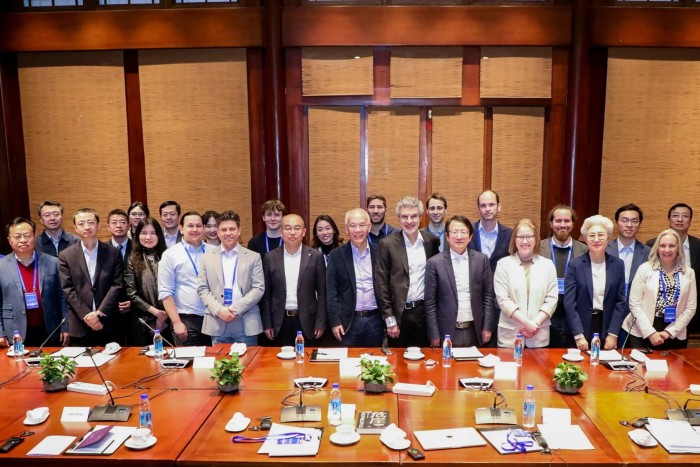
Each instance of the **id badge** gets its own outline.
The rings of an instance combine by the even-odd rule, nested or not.
[[[559,278],[557,279],[558,287],[558,291],[559,295],[564,295],[564,278]]]
[[[25,293],[25,304],[27,309],[35,309],[39,308],[38,298],[36,292],[33,292],[29,293]]]
[[[665,307],[664,308],[664,322],[666,323],[670,323],[675,321],[676,319],[676,307],[674,306],[667,306]]]
[[[233,302],[233,289],[231,288],[225,288],[224,291],[224,306],[231,306]]]

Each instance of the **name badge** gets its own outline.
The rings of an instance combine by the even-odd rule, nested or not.
[[[559,295],[563,295],[564,293],[564,278],[559,278],[557,279],[558,287],[558,291]]]
[[[676,307],[674,306],[667,306],[665,307],[664,308],[664,322],[666,323],[670,323],[675,321],[676,319]]]
[[[224,291],[224,306],[231,306],[233,302],[233,289],[231,288],[225,288]]]
[[[29,293],[25,293],[25,304],[27,309],[35,309],[39,308],[39,304],[37,294],[36,292],[31,292]]]

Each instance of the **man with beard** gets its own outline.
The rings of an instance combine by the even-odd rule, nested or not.
[[[378,194],[372,194],[367,199],[367,211],[370,217],[371,225],[371,229],[368,236],[369,241],[375,245],[378,245],[380,240],[384,238],[391,233],[396,230],[396,228],[384,222],[387,204],[385,197]]]
[[[566,348],[575,346],[575,342],[569,329],[563,302],[564,292],[564,278],[570,261],[574,258],[585,254],[588,249],[585,244],[572,238],[571,234],[576,217],[576,213],[571,206],[561,204],[554,207],[549,214],[550,226],[554,236],[543,239],[540,244],[540,255],[553,261],[557,270],[558,292],[558,303],[554,314],[551,318],[550,339],[550,348]]]

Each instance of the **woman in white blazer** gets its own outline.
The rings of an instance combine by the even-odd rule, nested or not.
[[[651,249],[648,261],[640,266],[633,280],[629,295],[630,312],[622,327],[629,332],[629,347],[634,348],[653,347],[658,349],[687,348],[687,327],[696,312],[697,294],[694,270],[686,265],[681,240],[676,230],[668,229],[660,233]]]
[[[538,254],[540,238],[538,229],[530,219],[523,219],[516,225],[511,238],[509,249],[511,255],[498,261],[494,277],[494,291],[501,311],[498,327],[498,347],[512,347],[517,333],[522,333],[526,347],[535,348],[549,346],[549,337],[550,319],[556,308],[558,296],[557,276],[554,264]]]

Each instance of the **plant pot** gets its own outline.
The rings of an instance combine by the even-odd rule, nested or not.
[[[234,384],[222,384],[218,382],[217,383],[218,389],[222,392],[227,393],[231,393],[235,392],[239,390],[239,385],[238,383]]]
[[[387,391],[387,386],[386,384],[374,383],[369,383],[365,382],[364,385],[366,394],[367,393],[371,393],[376,394],[383,393]]]
[[[51,383],[44,382],[44,390],[47,392],[55,392],[59,391],[66,390],[68,383],[68,378],[64,378],[66,379],[51,382]]]
[[[555,386],[555,389],[559,392],[565,394],[575,394],[579,392],[579,388],[575,386],[561,386],[558,382]]]

